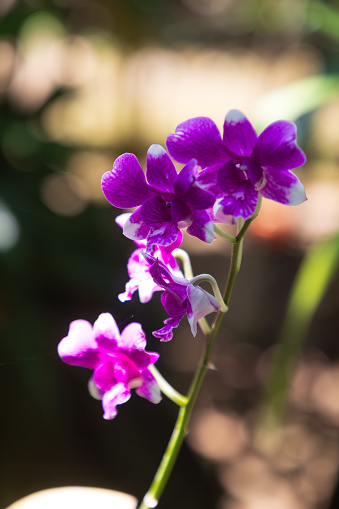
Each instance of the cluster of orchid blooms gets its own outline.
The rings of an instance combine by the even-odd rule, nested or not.
[[[188,254],[179,247],[183,239],[182,230],[206,243],[213,243],[217,223],[235,224],[240,219],[246,220],[253,216],[262,196],[287,205],[297,205],[306,199],[304,188],[299,179],[289,170],[301,166],[307,159],[296,143],[296,126],[289,121],[278,121],[271,124],[258,136],[248,119],[239,110],[230,110],[225,119],[222,138],[215,123],[207,117],[194,118],[181,123],[166,140],[167,152],[161,145],[152,145],[147,152],[146,176],[135,155],[127,153],[117,158],[112,169],[102,176],[102,190],[107,200],[114,206],[121,209],[137,208],[131,213],[122,213],[116,220],[126,236],[138,245],[128,261],[127,268],[130,279],[119,299],[123,302],[130,300],[137,289],[142,303],[148,302],[155,291],[161,291],[161,301],[168,315],[163,327],[152,334],[162,341],[169,341],[182,318],[186,315],[193,335],[197,334],[197,323],[210,313],[227,310],[215,280],[207,274],[194,277],[187,263]],[[113,419],[117,413],[116,406],[129,400],[133,387],[138,394],[156,404],[162,399],[159,386],[151,368],[160,354],[145,351],[146,343],[145,333],[139,323],[131,323],[120,333],[112,314],[102,313],[92,326],[87,320],[76,320],[71,323],[68,334],[59,344],[58,353],[65,362],[94,370],[89,382],[90,395],[102,400],[105,419]],[[198,282],[208,280],[213,290],[213,295],[200,287]],[[178,173],[171,158],[184,165]],[[183,273],[178,263],[177,259],[183,260]]]

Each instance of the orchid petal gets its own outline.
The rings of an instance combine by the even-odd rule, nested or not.
[[[146,345],[146,337],[140,323],[132,322],[126,326],[122,332],[120,337],[118,341],[118,348],[130,353],[135,350],[145,349]]]
[[[265,173],[266,181],[266,185],[259,192],[265,197],[286,205],[297,205],[307,200],[304,187],[295,174],[290,171],[280,172],[282,171],[275,171],[271,169],[266,169]]]
[[[144,254],[145,258],[150,265],[149,271],[155,283],[161,287],[166,288],[169,282],[173,282],[172,276],[169,270],[162,262],[147,254]],[[163,278],[166,277],[167,281]]]
[[[180,276],[177,276],[170,272],[170,271],[161,260],[155,258],[147,254],[143,254],[150,265],[150,273],[154,281],[160,286],[166,289],[171,285],[182,287],[184,287],[188,284],[188,280]]]
[[[142,277],[147,273],[149,268],[149,264],[143,255],[143,249],[140,248],[133,251],[128,261],[127,266],[128,275],[132,278],[138,278]]]
[[[146,369],[150,364],[154,364],[158,359],[160,355],[158,353],[154,352],[147,352],[144,350],[134,350],[134,351],[130,353],[129,357],[137,367],[140,372],[144,369]]]
[[[170,341],[173,337],[173,328],[177,328],[180,322],[180,319],[173,318],[169,318],[165,320],[164,319],[165,326],[162,328],[158,330],[152,332],[153,336],[159,338],[161,342],[166,342]]]
[[[95,322],[93,326],[93,331],[97,342],[99,346],[101,351],[110,352],[115,352],[117,347],[117,342],[119,341],[120,335],[119,329],[113,317],[110,313],[102,313]]]
[[[118,294],[118,297],[119,301],[123,303],[132,300],[133,294],[137,291],[139,286],[139,282],[135,279],[133,281],[133,279],[129,281],[128,281],[125,286],[125,292]]]
[[[113,419],[117,415],[117,411],[116,406],[124,403],[129,400],[131,395],[130,390],[125,384],[120,383],[115,385],[108,391],[103,395],[102,402],[103,407],[104,411],[104,419],[108,420]]]
[[[132,208],[141,205],[147,199],[155,194],[150,188],[146,182],[143,170],[135,155],[134,154],[126,153],[117,158],[113,165],[113,169],[105,173],[102,178],[102,190],[107,200],[113,205],[120,208]]]
[[[220,304],[216,298],[205,291],[199,287],[190,284],[187,288],[188,301],[189,305],[187,307],[187,316],[191,329],[193,336],[195,336],[197,332],[197,322],[203,317],[207,315],[220,309]]]
[[[173,183],[177,176],[177,172],[173,163],[165,150],[161,145],[152,144],[147,153],[147,169],[146,173],[148,184],[164,193],[173,193]]]
[[[291,122],[281,120],[270,124],[260,135],[253,151],[253,159],[263,166],[268,166],[278,170],[289,170],[300,166],[305,163],[306,157],[304,153],[298,146],[296,140],[296,125]]]
[[[139,285],[138,289],[139,299],[141,303],[146,303],[150,301],[155,291],[159,291],[162,289],[157,285],[155,284],[151,277],[149,275],[149,279],[142,281]]]
[[[196,165],[196,160],[192,159],[180,172],[174,183],[174,189],[177,196],[183,199],[195,209],[200,210],[204,210],[212,206],[215,199],[212,193],[201,188],[197,182],[194,172]]]
[[[137,240],[133,239],[135,243],[138,247],[146,247],[146,242],[144,239],[147,237],[149,229],[147,225],[145,228],[145,232],[142,232],[142,226],[143,224],[140,217],[140,207],[134,211],[133,214],[130,212],[125,212],[116,217],[115,221],[120,228],[122,228],[124,235],[129,238],[126,234],[129,230],[129,235],[134,235],[137,229],[138,233],[141,227],[141,232],[142,240]],[[133,215],[133,222],[130,220]]]
[[[166,140],[166,145],[169,153],[175,160],[181,163],[187,163],[190,159],[195,158],[200,166],[204,167],[227,161],[229,157],[226,151],[216,124],[209,118],[205,117],[197,117],[188,120],[178,125],[174,134],[169,135]]]
[[[145,369],[141,374],[143,379],[143,383],[136,391],[138,395],[147,399],[155,404],[159,403],[162,399],[162,398],[159,386],[155,379],[148,369]]]
[[[115,221],[118,226],[120,226],[121,229],[123,229],[126,222],[130,217],[131,215],[131,213],[130,213],[126,212],[128,213],[123,213],[117,216],[116,215]]]
[[[198,238],[203,241],[207,243],[211,243],[215,240],[213,223],[209,215],[206,211],[193,211],[193,220],[192,225],[187,228],[187,233]]]
[[[149,272],[149,264],[144,258],[142,249],[139,248],[133,252],[128,261],[127,266],[127,270],[131,280],[127,282],[125,286],[125,292],[118,295],[119,301],[124,302],[132,299],[133,294],[137,289],[139,293],[140,302],[146,302],[151,299],[153,292],[158,289],[152,279]]]
[[[141,207],[136,209],[126,221],[123,228],[123,234],[128,238],[137,242],[141,241],[147,238],[147,236],[151,228],[145,224],[141,218]]]
[[[62,339],[58,346],[58,353],[63,361],[71,365],[80,366],[92,369],[96,366],[100,358],[98,347],[94,337],[92,325],[87,320],[76,320],[71,323],[69,329],[68,336]]]
[[[223,140],[226,148],[233,156],[248,157],[251,155],[257,140],[257,135],[252,125],[242,112],[238,110],[231,110],[226,114],[223,130]]]
[[[187,286],[184,289],[184,295],[178,295],[170,293],[166,291],[161,294],[161,301],[167,313],[172,317],[180,320],[186,313],[187,306],[185,302],[187,298]]]
[[[191,159],[182,169],[177,175],[173,186],[175,192],[177,196],[185,196],[188,191],[189,191],[195,180],[194,171],[196,167],[197,163],[196,159]]]

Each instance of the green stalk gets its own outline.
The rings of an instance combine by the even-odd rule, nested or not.
[[[208,339],[206,349],[194,378],[187,396],[188,402],[186,406],[180,408],[177,420],[166,450],[155,476],[151,486],[138,509],[151,509],[156,507],[169,478],[186,434],[191,413],[204,377],[208,367],[210,357],[217,331],[217,327],[212,331]]]
[[[231,243],[233,244],[236,243],[236,237],[232,236],[233,235],[228,234],[222,230],[214,224],[214,229],[215,233],[216,233],[220,236],[227,240]]]
[[[169,478],[186,434],[190,417],[204,377],[210,365],[210,360],[215,340],[225,313],[219,310],[211,331],[207,336],[206,347],[187,395],[188,403],[180,408],[176,423],[166,450],[150,487],[138,509],[152,509],[156,507]],[[239,271],[241,263],[242,252],[243,234],[232,246],[232,256],[228,279],[224,295],[224,301],[227,307],[229,303],[236,276]],[[238,224],[238,228],[242,225]]]
[[[154,365],[155,364],[151,364],[148,368],[149,370],[156,380],[159,386],[162,393],[166,395],[169,399],[181,407],[186,406],[188,402],[188,397],[184,396],[174,389],[160,373]]]
[[[253,221],[258,215],[260,211],[262,203],[262,197],[259,193],[257,205],[254,214],[250,218],[246,220],[236,237],[237,241],[241,240],[244,236],[250,225]]]

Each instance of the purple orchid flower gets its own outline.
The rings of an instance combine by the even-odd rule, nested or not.
[[[234,222],[234,218],[242,217],[246,219],[254,215],[259,195],[287,205],[296,205],[306,200],[305,190],[300,181],[290,170],[305,164],[306,156],[296,143],[296,126],[291,122],[280,120],[271,124],[258,136],[248,119],[239,110],[230,110],[225,119],[222,138],[215,123],[207,117],[192,118],[180,124],[174,134],[168,136],[166,142],[167,148],[171,156],[179,162],[184,163],[194,157],[203,169],[197,179],[202,187],[214,193],[217,198],[214,208],[214,219],[218,222]]]
[[[163,342],[171,340],[173,336],[172,330],[177,327],[186,313],[190,325],[193,336],[197,334],[197,324],[198,320],[212,312],[216,312],[220,309],[221,305],[216,298],[198,286],[194,286],[190,281],[184,278],[174,276],[161,261],[147,254],[144,255],[150,266],[150,273],[155,283],[164,290],[161,296],[161,301],[170,318],[164,320],[165,326],[161,329],[154,331],[153,335],[159,338]]]
[[[126,222],[123,231],[125,236],[136,241],[147,239],[147,251],[151,252],[153,245],[168,246],[177,240],[180,229],[186,228],[189,234],[209,243],[214,240],[212,220],[206,210],[212,207],[215,201],[215,196],[208,191],[202,189],[197,182],[197,164],[195,159],[190,160],[178,174],[173,163],[163,147],[159,145],[153,145],[148,149],[146,165],[146,181],[144,173],[135,155],[127,153],[117,158],[111,171],[105,173],[102,178],[102,190],[107,200],[113,205],[120,208],[129,208],[138,207]]]
[[[145,351],[146,343],[145,335],[139,323],[131,323],[125,327],[121,334],[113,317],[108,313],[102,313],[98,318],[93,326],[86,320],[76,320],[71,322],[68,335],[62,339],[58,346],[58,354],[64,362],[72,365],[85,367],[94,370],[89,385],[91,395],[102,400],[104,412],[104,419],[113,419],[117,413],[116,406],[129,400],[132,388],[137,388],[136,393],[154,403],[160,402],[161,398],[159,386],[147,367],[156,362],[159,357],[158,353]]]
[[[146,241],[140,241],[135,243],[140,247],[131,254],[127,264],[127,271],[130,279],[125,286],[125,292],[118,295],[119,301],[124,302],[131,300],[134,292],[138,290],[139,298],[141,303],[147,303],[152,297],[154,292],[162,290],[154,281],[149,271],[150,265],[144,257],[143,252],[146,247]],[[173,250],[181,245],[183,237],[181,230],[176,242],[168,246],[154,246],[154,250],[152,254],[155,258],[159,258],[175,276],[184,277],[175,258],[172,254]],[[127,212],[116,217],[115,221],[122,229],[131,215]]]

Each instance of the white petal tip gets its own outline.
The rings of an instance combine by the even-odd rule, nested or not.
[[[118,295],[118,297],[119,301],[123,303],[127,301],[130,301],[131,299],[131,297],[129,297],[124,293],[122,293]]]
[[[300,204],[307,200],[307,199],[304,187],[301,183],[302,182],[298,182],[294,187],[290,189],[289,200],[288,205],[292,205],[291,206]]]
[[[212,221],[205,225],[205,242],[207,243],[211,243],[215,240],[214,231],[214,226]]]
[[[166,154],[166,151],[161,145],[157,144],[152,144],[148,150],[148,155],[150,155],[154,157],[158,157],[164,155],[162,154]]]
[[[234,109],[232,110],[231,110],[226,114],[225,121],[227,121],[229,123],[235,124],[242,121],[245,117],[245,116],[241,111]]]

